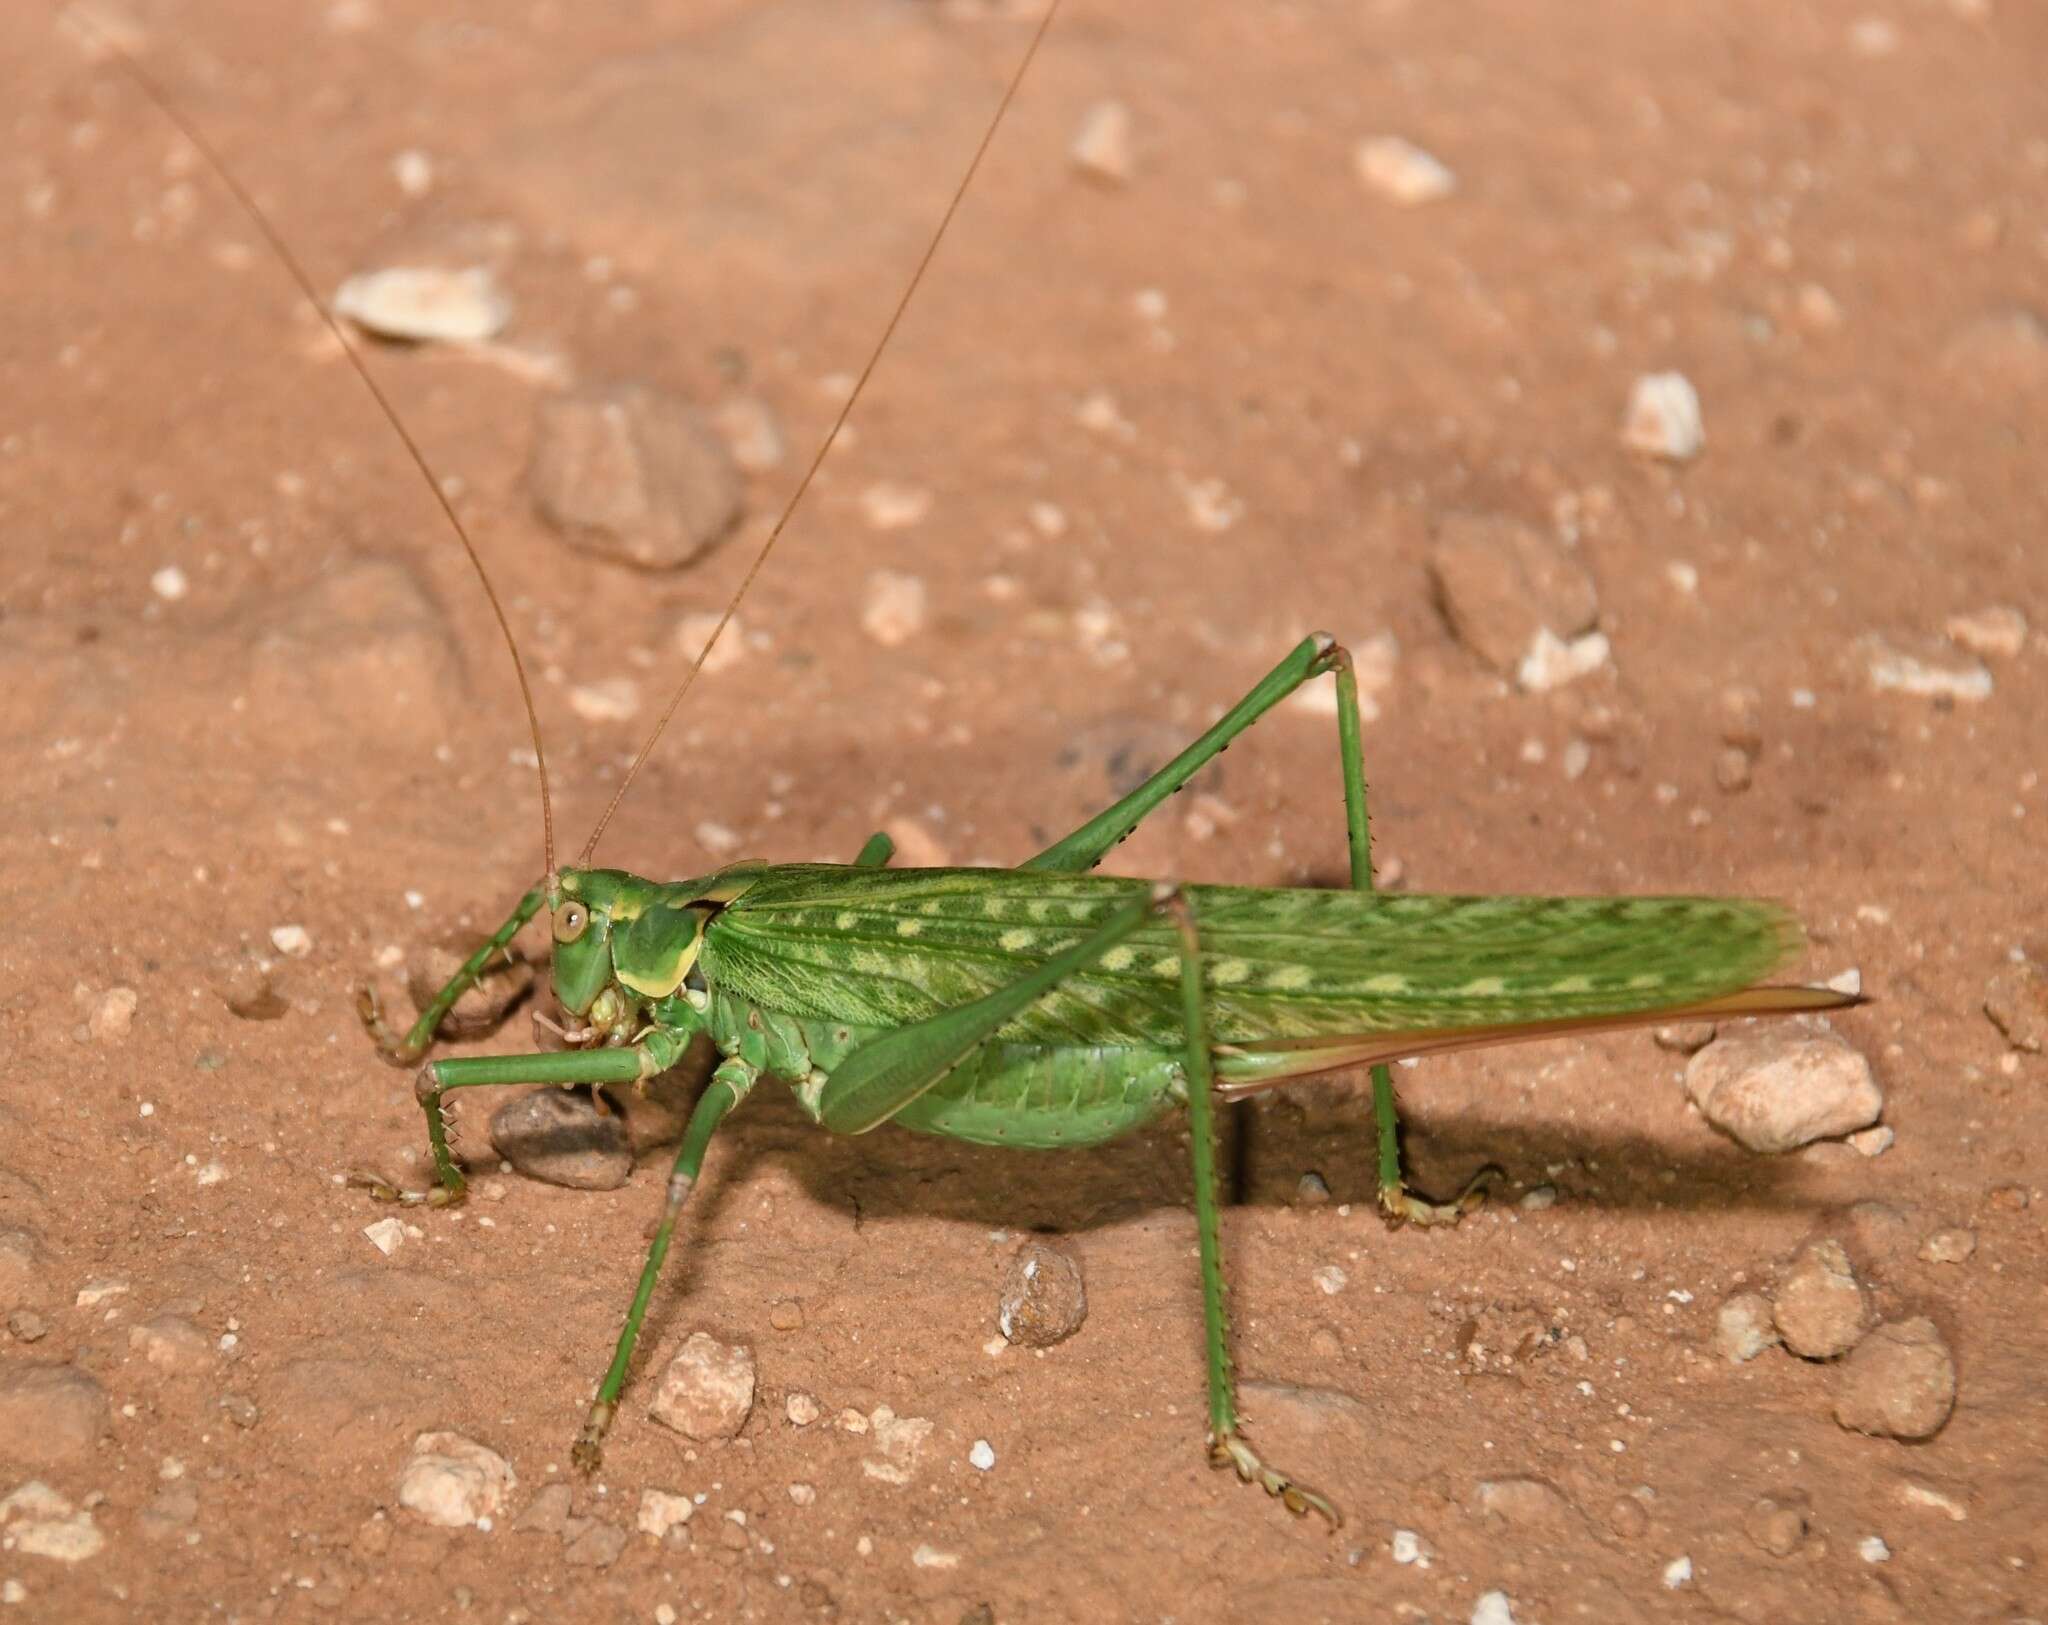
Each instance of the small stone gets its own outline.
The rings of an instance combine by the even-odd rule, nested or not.
[[[514,1533],[529,1533],[565,1537],[571,1532],[571,1526],[581,1527],[582,1520],[572,1519],[571,1514],[574,1491],[568,1483],[551,1483],[540,1490],[511,1526]]]
[[[96,1308],[130,1292],[131,1288],[127,1281],[116,1278],[94,1278],[87,1281],[76,1293],[74,1306],[80,1308]]]
[[[1775,1557],[1787,1557],[1798,1549],[1807,1532],[1807,1519],[1799,1508],[1781,1503],[1768,1496],[1756,1500],[1745,1515],[1744,1528],[1752,1542],[1761,1549]]]
[[[1817,332],[1829,331],[1840,326],[1843,320],[1843,313],[1839,303],[1824,285],[1809,282],[1801,285],[1795,296],[1795,309],[1800,322],[1810,330]]]
[[[1883,1108],[1883,1095],[1865,1058],[1838,1036],[1820,1029],[1777,1028],[1722,1037],[1691,1058],[1686,1071],[1687,1094],[1712,1124],[1752,1151],[1780,1152],[1874,1124]]]
[[[1990,980],[1983,1003],[1987,1015],[2015,1049],[2038,1054],[2048,1043],[2048,978],[2039,965],[2030,960],[2006,965]]]
[[[1127,183],[1133,171],[1132,115],[1129,108],[1118,100],[1103,100],[1088,108],[1068,149],[1069,158],[1076,168],[1095,180],[1118,184]]]
[[[87,1016],[87,1031],[94,1042],[119,1041],[128,1037],[140,999],[135,989],[125,986],[116,986],[106,990],[96,998]]]
[[[1730,1297],[1718,1310],[1714,1342],[1717,1351],[1730,1363],[1745,1363],[1782,1340],[1773,1320],[1772,1304],[1761,1293],[1743,1292]]]
[[[271,942],[278,952],[293,958],[304,958],[310,954],[313,944],[311,935],[303,925],[293,924],[283,924],[271,928],[269,935]]]
[[[1502,514],[1451,514],[1440,524],[1426,564],[1437,602],[1456,639],[1502,674],[1514,674],[1541,630],[1566,640],[1591,629],[1599,610],[1593,582],[1581,564],[1556,543],[1528,525]]]
[[[900,1485],[907,1483],[916,1469],[935,1425],[927,1418],[899,1417],[887,1405],[878,1405],[866,1420],[878,1454],[863,1458],[862,1468],[865,1475],[883,1482]]]
[[[637,1529],[661,1541],[670,1531],[688,1523],[697,1508],[689,1496],[651,1488],[642,1490],[636,1521]]]
[[[1976,1249],[1977,1239],[1974,1230],[1962,1227],[1948,1227],[1936,1231],[1927,1236],[1920,1247],[1918,1256],[1924,1261],[1934,1263],[1959,1264],[1971,1257]]]
[[[1881,1325],[1861,1342],[1845,1363],[1834,1407],[1835,1420],[1843,1427],[1870,1435],[1912,1440],[1928,1438],[1940,1430],[1953,1410],[1957,1376],[1949,1350],[1933,1322],[1923,1316]]]
[[[1434,155],[1402,138],[1388,134],[1361,140],[1354,149],[1354,166],[1360,180],[1375,193],[1407,208],[1449,197],[1458,189],[1455,173]]]
[[[181,601],[189,592],[189,580],[184,570],[175,564],[161,567],[151,574],[150,583],[153,592],[167,603]]]
[[[1297,1182],[1295,1201],[1298,1206],[1315,1207],[1327,1205],[1331,1199],[1330,1188],[1322,1175],[1312,1170],[1302,1174]]]
[[[971,1447],[968,1458],[970,1465],[979,1471],[986,1472],[991,1471],[997,1459],[994,1450],[987,1439],[976,1439]]]
[[[798,1506],[809,1506],[815,1504],[817,1491],[814,1486],[806,1482],[798,1481],[790,1484],[787,1488],[787,1493],[792,1503]]]
[[[538,513],[573,547],[603,558],[652,570],[678,569],[696,560],[719,542],[738,521],[742,508],[741,480],[724,443],[692,407],[640,385],[627,385],[548,397],[537,408],[535,447],[527,479]]]
[[[804,1322],[801,1305],[793,1301],[786,1300],[776,1303],[770,1310],[770,1324],[775,1330],[787,1332],[800,1329]]]
[[[1872,1158],[1884,1154],[1895,1142],[1895,1131],[1888,1125],[1878,1125],[1845,1136],[1846,1142],[1861,1155]]]
[[[1621,433],[1622,444],[1629,451],[1674,461],[1686,461],[1698,456],[1704,445],[1703,420],[1697,390],[1683,374],[1673,371],[1639,376],[1633,383]]]
[[[2030,1206],[2030,1195],[2025,1187],[2017,1184],[2007,1183],[1992,1187],[1986,1197],[1993,1209],[2004,1212],[2023,1212]]]
[[[1661,1582],[1666,1590],[1678,1590],[1690,1585],[1694,1577],[1693,1565],[1689,1555],[1681,1555],[1667,1563],[1662,1571]]]
[[[1993,606],[1982,610],[1951,615],[1944,624],[1945,633],[1951,641],[1980,655],[2010,658],[2018,655],[2024,647],[2028,629],[2026,617],[2019,609],[2009,606]]]
[[[1529,649],[1515,669],[1515,680],[1520,688],[1529,693],[1546,693],[1573,682],[1602,668],[1610,660],[1611,646],[1605,633],[1593,632],[1566,642],[1546,628],[1537,631]]]
[[[49,1324],[43,1316],[32,1310],[18,1309],[10,1313],[7,1322],[10,1335],[22,1343],[31,1344],[39,1341],[48,1334]]]
[[[1545,1211],[1555,1206],[1559,1198],[1559,1192],[1554,1185],[1544,1184],[1530,1188],[1519,1200],[1518,1206],[1522,1211],[1533,1212]]]
[[[1390,1554],[1397,1564],[1428,1566],[1429,1558],[1428,1550],[1419,1533],[1411,1529],[1397,1528],[1392,1533],[1389,1544]]]
[[[1312,1273],[1312,1278],[1318,1289],[1326,1295],[1334,1296],[1343,1290],[1349,1278],[1346,1273],[1340,1266],[1328,1265],[1319,1268]]]
[[[488,1448],[450,1430],[421,1433],[414,1441],[411,1457],[399,1476],[397,1495],[400,1504],[427,1523],[441,1527],[469,1527],[497,1517],[517,1485],[516,1474],[504,1458]]]
[[[1715,1022],[1697,1021],[1662,1025],[1653,1029],[1652,1036],[1657,1046],[1671,1052],[1688,1055],[1696,1053],[1714,1040],[1717,1030]]]
[[[1855,1276],[1845,1250],[1838,1241],[1823,1239],[1806,1246],[1777,1286],[1773,1296],[1774,1321],[1791,1352],[1808,1359],[1828,1359],[1843,1354],[1858,1344],[1870,1315],[1868,1293]]]
[[[632,1150],[625,1120],[617,1111],[600,1111],[591,1095],[580,1091],[545,1086],[498,1107],[489,1120],[489,1136],[494,1149],[520,1173],[546,1183],[574,1189],[607,1190],[624,1186],[632,1171]]]
[[[736,397],[719,404],[711,413],[712,423],[723,438],[734,463],[747,474],[763,474],[778,468],[786,457],[786,442],[779,418],[769,403],[755,397]]]
[[[876,641],[886,647],[898,647],[921,632],[926,620],[927,591],[921,578],[894,571],[882,570],[870,574],[861,618],[864,630]]]
[[[89,1452],[109,1424],[109,1405],[104,1389],[94,1377],[69,1365],[15,1364],[0,1366],[0,1439],[6,1440],[5,1451],[12,1458],[35,1465],[64,1461]]]
[[[956,1568],[960,1561],[958,1554],[945,1551],[926,1543],[921,1543],[912,1551],[911,1560],[914,1566],[923,1569],[946,1570]]]
[[[1886,1542],[1880,1536],[1870,1535],[1860,1539],[1857,1547],[1858,1555],[1865,1563],[1876,1564],[1888,1562],[1892,1554]]]
[[[1476,1600],[1469,1618],[1469,1625],[1516,1625],[1510,1597],[1503,1591],[1491,1590],[1480,1595]]]
[[[488,268],[479,266],[455,270],[427,267],[394,267],[349,277],[337,291],[332,302],[333,311],[379,337],[410,341],[479,342],[492,338],[510,322],[514,307]]]
[[[1752,762],[1749,752],[1738,747],[1730,746],[1720,751],[1716,758],[1714,772],[1716,784],[1725,793],[1740,793],[1750,786],[1752,778]]]
[[[1869,682],[1874,690],[1954,702],[1976,703],[1988,699],[1995,689],[1992,674],[1980,661],[1960,655],[1951,646],[1924,639],[1904,650],[1874,633],[1859,640],[1858,646],[1864,658]]]
[[[657,1420],[690,1438],[701,1440],[737,1437],[754,1404],[755,1370],[752,1354],[744,1345],[726,1344],[701,1331],[691,1334],[664,1368],[650,1411]]]
[[[563,1558],[568,1566],[602,1570],[610,1567],[624,1550],[629,1537],[625,1529],[593,1519],[584,1520],[584,1527],[565,1543]]]
[[[373,1222],[362,1229],[362,1233],[379,1251],[387,1256],[391,1255],[406,1241],[406,1228],[403,1221],[393,1215]]]
[[[790,1423],[797,1426],[809,1426],[816,1422],[822,1414],[822,1409],[817,1399],[808,1393],[800,1390],[793,1390],[785,1398],[785,1414]]]
[[[130,1350],[140,1353],[150,1366],[170,1374],[189,1374],[212,1367],[214,1351],[211,1341],[201,1329],[186,1317],[174,1314],[162,1314],[129,1329]]]
[[[1607,1508],[1606,1521],[1609,1530],[1620,1539],[1635,1539],[1646,1533],[1649,1527],[1648,1511],[1635,1496],[1624,1495],[1615,1498]]]
[[[1922,1482],[1908,1480],[1898,1485],[1898,1497],[1906,1505],[1940,1512],[1953,1522],[1966,1521],[1969,1515],[1966,1507],[1952,1495]]]
[[[635,719],[641,708],[640,685],[631,677],[617,676],[571,686],[566,696],[571,710],[582,720],[599,723],[622,723]]]
[[[932,493],[924,488],[883,481],[870,486],[861,494],[860,503],[864,516],[872,529],[887,531],[910,528],[922,522],[929,513],[933,502]]]
[[[76,1509],[69,1499],[39,1479],[26,1481],[0,1501],[0,1528],[4,1528],[6,1549],[65,1563],[76,1563],[97,1555],[104,1545],[104,1536],[96,1529],[91,1509]]]
[[[1009,1261],[1000,1290],[998,1324],[1003,1336],[1013,1344],[1031,1347],[1049,1347],[1076,1333],[1086,1317],[1087,1304],[1080,1266],[1070,1255],[1042,1241],[1029,1241],[1018,1248]]]

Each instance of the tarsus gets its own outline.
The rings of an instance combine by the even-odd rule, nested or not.
[[[687,674],[675,690],[600,817],[577,860],[580,867],[589,864],[599,840],[624,797],[692,686],[801,502],[868,383],[937,252],[1060,7],[1061,0],[1050,1],[920,259],[857,378],[799,482],[749,566]]]
[[[530,729],[540,784],[546,874],[555,874],[552,802],[541,732],[529,677],[506,613],[474,543],[425,456],[368,367],[358,347],[315,288],[311,278],[263,210],[235,176],[217,150],[132,55],[76,7],[67,16],[88,35],[89,41],[113,60],[168,121],[183,134],[256,227],[307,301],[311,304],[397,436],[462,545],[481,584],[510,654]]]

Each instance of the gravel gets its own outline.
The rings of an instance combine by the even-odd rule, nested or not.
[[[1937,1327],[1924,1316],[1881,1325],[1861,1342],[1844,1366],[1834,1406],[1835,1419],[1842,1427],[1874,1436],[1913,1440],[1929,1438],[1944,1426],[1953,1408],[1957,1388],[1954,1361]]]
[[[1711,1123],[1751,1151],[1780,1152],[1871,1126],[1883,1110],[1884,1097],[1865,1057],[1831,1031],[1782,1028],[1721,1037],[1691,1058],[1684,1077],[1688,1096]]]
[[[441,1528],[477,1527],[488,1529],[503,1510],[518,1482],[509,1461],[487,1447],[449,1430],[421,1433],[414,1441],[411,1457],[401,1471],[397,1487],[398,1503],[424,1522]]]
[[[1773,1295],[1773,1320],[1791,1352],[1810,1359],[1830,1359],[1851,1350],[1862,1336],[1870,1314],[1868,1294],[1853,1272],[1847,1253],[1838,1241],[1826,1238],[1807,1245],[1778,1284]]]
[[[691,1334],[665,1365],[650,1408],[655,1419],[690,1438],[704,1440],[737,1437],[752,1410],[755,1388],[755,1367],[751,1351],[743,1345],[724,1343],[702,1331]]]
[[[601,1111],[589,1093],[545,1086],[500,1106],[489,1119],[489,1136],[494,1149],[518,1172],[545,1183],[574,1189],[609,1190],[625,1185],[632,1171],[633,1155],[627,1124],[619,1111]]]
[[[1074,1334],[1084,1322],[1088,1308],[1080,1265],[1068,1254],[1043,1241],[1030,1241],[1017,1248],[1008,1263],[999,1292],[998,1325],[1004,1337],[1013,1344],[1029,1347],[1049,1347]]]

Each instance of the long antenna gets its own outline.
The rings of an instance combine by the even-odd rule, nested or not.
[[[799,482],[749,566],[687,674],[675,690],[600,817],[577,860],[578,867],[588,865],[598,843],[627,792],[702,671],[707,660],[776,545],[861,396],[933,260],[1063,1],[1050,1],[922,255],[857,378]]]
[[[333,338],[405,449],[463,547],[480,582],[510,655],[529,724],[539,774],[546,874],[551,880],[555,873],[554,836],[550,787],[540,726],[527,671],[502,604],[473,541],[426,458],[367,365],[360,350],[314,287],[310,276],[263,211],[209,141],[137,60],[79,7],[67,13],[68,20],[86,34],[89,43],[108,55],[199,154],[257,229]]]

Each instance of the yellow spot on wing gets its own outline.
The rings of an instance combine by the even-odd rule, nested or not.
[[[1218,961],[1209,969],[1208,980],[1213,985],[1232,985],[1243,981],[1250,975],[1251,965],[1243,959],[1231,958]]]
[[[849,911],[843,911],[837,914],[835,922],[838,928],[842,930],[850,930],[858,923],[859,917],[856,913]]]
[[[1103,955],[1100,964],[1103,969],[1113,972],[1122,972],[1128,970],[1135,961],[1137,951],[1127,945],[1121,945],[1111,949]]]
[[[999,938],[999,944],[1005,951],[1016,952],[1028,946],[1035,940],[1037,933],[1029,928],[1019,927],[1003,932]]]
[[[1309,986],[1313,980],[1313,973],[1309,967],[1297,964],[1284,966],[1267,978],[1267,987],[1276,990],[1298,990]]]
[[[1410,986],[1409,978],[1404,975],[1391,973],[1384,973],[1370,978],[1361,984],[1361,991],[1369,993],[1398,993],[1407,991]]]
[[[1181,963],[1178,957],[1167,957],[1156,960],[1151,967],[1152,974],[1162,978],[1179,976],[1181,969]]]
[[[1584,993],[1592,991],[1592,982],[1589,977],[1582,975],[1575,975],[1561,979],[1551,984],[1548,991],[1555,993]]]
[[[897,922],[896,933],[903,937],[915,937],[919,935],[923,928],[922,922],[916,919],[902,919]]]
[[[1627,985],[1631,990],[1648,990],[1662,985],[1665,979],[1661,973],[1643,973],[1630,978]]]
[[[1482,977],[1471,980],[1457,989],[1459,994],[1469,996],[1497,996],[1505,991],[1505,983],[1501,977]]]

